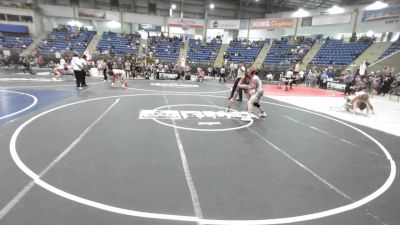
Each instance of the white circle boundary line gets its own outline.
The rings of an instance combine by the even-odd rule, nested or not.
[[[0,120],[14,116],[23,112],[33,107],[37,104],[38,100],[35,96],[27,93],[14,91],[0,90],[0,92],[13,93],[19,94],[21,95],[25,95],[31,97],[33,100],[33,102],[28,106],[20,110],[10,114],[8,114],[4,116],[0,117]]]
[[[0,78],[0,81],[5,82],[31,82],[29,81],[36,82],[63,82],[63,80],[53,80],[50,78]]]
[[[141,91],[146,91],[151,92],[162,93],[179,94],[213,94],[224,93],[232,90],[229,89],[223,90],[222,91],[208,92],[195,92],[181,91],[183,92],[177,91],[165,91],[149,89],[144,89],[129,87],[125,88],[127,89]]]
[[[19,126],[13,134],[9,145],[12,158],[18,167],[27,175],[33,179],[36,184],[49,191],[55,194],[78,203],[107,211],[125,215],[156,219],[195,222],[204,224],[225,225],[254,225],[277,224],[291,223],[311,220],[334,215],[357,208],[375,199],[389,189],[395,178],[396,174],[396,166],[388,150],[379,142],[371,136],[363,131],[351,125],[332,117],[304,109],[296,107],[269,102],[261,101],[262,103],[274,105],[293,109],[313,114],[335,121],[355,130],[364,135],[375,143],[384,153],[390,164],[390,173],[384,184],[374,192],[361,199],[349,204],[328,210],[299,216],[272,219],[250,220],[228,220],[206,219],[202,219],[192,216],[187,216],[168,214],[152,213],[125,209],[100,203],[77,196],[66,192],[51,185],[40,179],[40,177],[25,165],[20,158],[16,149],[16,142],[19,135],[25,127],[38,118],[46,114],[62,108],[86,102],[119,97],[127,97],[153,95],[160,95],[158,94],[134,94],[130,95],[123,95],[100,97],[71,103],[56,107],[36,115]],[[223,96],[202,95],[207,97],[224,98]],[[194,94],[183,94],[191,96]],[[180,94],[171,94],[175,96]]]
[[[167,123],[161,121],[157,119],[151,119],[154,121],[158,123],[169,127],[185,130],[193,131],[212,132],[216,132],[231,131],[245,128],[250,126],[254,123],[253,119],[249,122],[248,123],[241,126],[229,128],[211,129],[206,129],[194,128],[184,127]],[[171,105],[161,106],[153,110],[157,110],[168,107],[187,106],[197,106],[212,107],[217,108],[224,109],[224,107],[208,105],[198,104],[178,104],[174,105]]]
[[[71,87],[71,86],[73,87],[75,83],[71,85],[71,84],[52,85],[42,85],[34,86],[36,85],[21,86],[23,85],[19,86],[4,86],[0,87],[0,90],[4,89],[8,89],[15,88],[13,89],[17,88],[15,89],[22,88],[35,88],[52,87]],[[95,82],[93,83],[88,83],[88,85],[94,85],[98,84],[103,83],[105,82]]]

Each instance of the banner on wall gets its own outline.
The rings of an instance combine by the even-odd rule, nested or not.
[[[184,19],[182,20],[178,18],[168,18],[168,26],[171,27],[181,27],[186,29],[189,28],[204,28],[204,20],[188,19]]]
[[[78,11],[78,17],[89,17],[94,18],[105,19],[106,17],[106,11],[93,9],[87,9],[79,8]]]
[[[272,29],[287,28],[291,28],[293,25],[293,19],[258,19],[254,20],[251,20],[251,26],[250,24],[251,29]]]
[[[120,14],[119,12],[107,11],[106,12],[105,18],[106,20],[119,21],[120,19]]]
[[[314,26],[330,25],[343,24],[348,24],[351,22],[352,14],[350,13],[343,13],[345,14],[331,15],[318,16],[312,17],[312,21],[311,25]]]
[[[312,17],[305,17],[303,18],[302,19],[301,26],[304,27],[308,27],[312,26]]]
[[[368,11],[364,11],[362,17],[362,22],[365,22],[377,20],[388,19],[393,18],[400,17],[400,6],[397,7],[387,8],[379,10]]]
[[[17,33],[29,33],[29,29],[28,26],[22,25],[3,24],[0,24],[0,32],[4,32]]]
[[[11,56],[11,51],[9,50],[3,50],[3,55],[6,56]]]
[[[157,32],[161,32],[161,26],[158,26],[150,24],[139,24],[139,30],[150,31]]]
[[[215,29],[220,29],[235,30],[239,30],[240,28],[240,20],[209,20],[208,27],[208,28]]]

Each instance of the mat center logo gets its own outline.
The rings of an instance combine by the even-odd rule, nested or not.
[[[185,84],[169,83],[150,83],[150,85],[155,86],[163,87],[167,87],[184,88],[198,88],[199,86],[200,85],[192,84]]]
[[[176,105],[164,106],[150,110],[140,110],[139,119],[143,120],[150,119],[164,125],[181,129],[200,131],[226,131],[244,128],[249,126],[253,123],[244,122],[240,121],[243,116],[247,115],[247,111],[240,111],[232,110],[229,112],[225,112],[225,109],[222,107],[210,105],[185,104],[181,105]],[[260,119],[253,114],[252,113],[252,119]],[[218,110],[203,109],[205,108],[217,108]],[[197,108],[201,107],[200,111],[193,108]],[[190,111],[186,109],[190,107]]]
[[[139,119],[173,119],[177,120],[186,119],[200,119],[198,120],[207,119],[239,119],[248,114],[246,111],[240,111],[242,112],[236,111],[232,112],[218,111],[197,111],[175,110],[141,110],[140,114]],[[252,115],[253,118],[259,118],[253,114]]]

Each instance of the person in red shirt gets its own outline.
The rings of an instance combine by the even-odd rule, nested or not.
[[[201,70],[198,72],[197,78],[197,82],[199,82],[201,80],[203,82],[204,82],[204,78],[205,74],[203,69],[199,69]]]

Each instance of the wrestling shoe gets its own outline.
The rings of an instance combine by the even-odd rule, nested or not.
[[[128,86],[127,82],[126,84],[125,82],[122,87],[125,88],[129,87]]]
[[[229,112],[230,110],[230,108],[228,106],[225,110],[225,112]]]
[[[113,81],[111,84],[112,87],[115,87],[115,83]]]
[[[263,117],[263,118],[267,117],[267,116],[266,112],[262,112],[264,113],[260,113],[259,116],[259,117]]]

